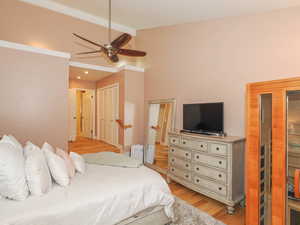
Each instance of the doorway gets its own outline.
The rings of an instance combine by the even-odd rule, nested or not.
[[[98,126],[97,124],[98,129],[97,133],[98,135],[98,139],[105,142],[115,146],[119,148],[119,126],[117,122],[119,118],[119,84],[117,83],[97,89],[97,112],[98,112],[97,116]]]
[[[75,141],[79,137],[91,138],[95,138],[95,90],[83,89],[71,88],[73,89],[69,89],[69,100],[70,116],[69,114],[70,122],[70,130],[69,141]]]

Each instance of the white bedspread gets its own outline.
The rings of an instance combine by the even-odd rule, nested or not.
[[[70,186],[65,188],[55,185],[49,193],[40,197],[35,197],[31,196],[26,200],[21,202],[4,199],[0,199],[0,224],[3,225],[113,225],[147,208],[159,205],[164,206],[166,214],[171,217],[172,213],[171,205],[173,204],[174,200],[166,183],[159,174],[143,166],[139,168],[123,168],[94,165],[88,164],[86,173],[82,175],[77,174]]]

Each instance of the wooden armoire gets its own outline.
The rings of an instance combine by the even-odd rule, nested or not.
[[[247,85],[247,116],[246,131],[247,135],[246,154],[246,225],[300,225],[300,199],[293,199],[294,181],[294,174],[297,169],[300,169],[300,77],[295,78],[255,83],[251,83]]]

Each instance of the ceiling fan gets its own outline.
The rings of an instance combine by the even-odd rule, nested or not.
[[[124,33],[117,38],[115,40],[111,41],[111,0],[109,0],[109,21],[108,28],[109,26],[108,38],[109,44],[102,45],[90,40],[75,33],[73,33],[73,35],[82,40],[83,40],[100,48],[99,50],[77,53],[77,55],[81,55],[97,53],[104,52],[113,63],[118,62],[119,60],[118,54],[133,57],[142,57],[146,55],[146,52],[135,50],[121,48],[124,46],[132,39],[131,35],[127,33]]]

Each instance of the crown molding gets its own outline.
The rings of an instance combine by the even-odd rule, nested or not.
[[[50,0],[19,0],[19,1],[27,3],[44,8],[60,13],[79,19],[95,24],[103,26],[107,28],[108,28],[108,20],[82,11],[74,8],[69,7],[59,3],[54,2]],[[136,29],[116,23],[112,23],[112,29],[122,32],[128,33],[134,36],[136,36]]]
[[[70,59],[71,57],[72,56],[68,53],[56,51],[40,48],[34,47],[27,45],[17,43],[1,40],[0,41],[0,47],[8,48],[13,49],[30,52],[47,55],[59,57]]]
[[[95,65],[82,63],[80,62],[70,61],[69,64],[71,66],[82,68],[95,70],[108,72],[115,73],[124,70],[140,72],[144,72],[144,68],[137,67],[129,65],[125,65],[120,67],[111,67]]]
[[[82,68],[95,70],[99,71],[103,71],[108,72],[115,73],[119,71],[118,68],[112,67],[108,67],[96,65],[82,63],[80,62],[70,61],[69,64],[71,66]]]

